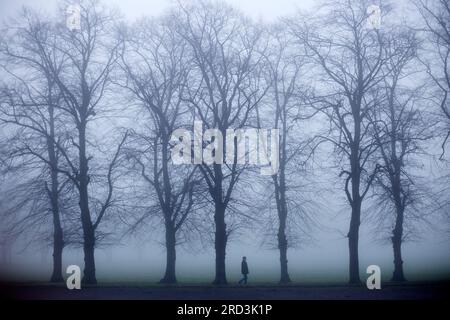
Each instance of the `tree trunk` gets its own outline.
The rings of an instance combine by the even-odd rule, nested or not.
[[[359,255],[358,251],[359,237],[360,213],[361,207],[361,202],[357,199],[352,206],[352,213],[349,232],[348,234],[349,256],[349,284],[360,284],[359,265]]]
[[[280,254],[280,284],[291,282],[288,272],[288,264],[287,255],[288,243],[286,235],[286,229],[287,211],[286,200],[284,194],[284,188],[279,187],[281,188],[277,188],[280,193],[278,211],[279,209],[279,219],[278,242],[278,246]]]
[[[164,277],[160,281],[160,283],[172,284],[177,282],[176,277],[176,241],[175,230],[173,226],[168,223],[166,225],[166,268]]]
[[[59,212],[53,212],[54,231],[53,240],[53,270],[50,282],[63,282],[64,280],[62,274],[62,255],[64,246],[63,233],[60,222],[59,216]]]
[[[359,157],[360,121],[359,114],[355,115],[355,141],[351,147],[350,163],[351,167],[351,194],[352,198],[351,205],[352,210],[351,213],[350,226],[348,234],[349,256],[349,284],[360,284],[359,265],[359,233],[360,221],[362,198],[360,194],[360,187],[361,171]]]
[[[48,191],[52,209],[53,227],[53,270],[50,282],[58,283],[64,281],[62,274],[62,256],[64,244],[63,232],[60,219],[59,200],[59,192],[58,190],[59,186],[57,166],[58,166],[53,139],[54,139],[53,110],[50,108],[50,119],[51,133],[52,138],[47,141],[48,152],[51,165],[51,189],[46,191]]]
[[[84,253],[84,263],[85,261],[84,276],[82,282],[85,284],[96,284],[97,282],[96,278],[95,261],[94,253],[95,249],[95,239],[94,232],[85,230],[84,233],[84,247],[83,245]]]
[[[397,208],[397,214],[395,228],[394,226],[392,241],[394,257],[394,270],[393,274],[392,281],[396,281],[401,282],[406,281],[403,271],[403,263],[401,251],[402,240],[403,230],[403,212],[402,208]]]
[[[280,254],[280,263],[281,271],[280,280],[280,284],[283,284],[291,282],[288,272],[287,248],[287,240],[285,235],[284,230],[280,233],[278,233],[278,243]]]
[[[79,204],[80,208],[84,242],[83,246],[84,252],[84,259],[85,265],[83,283],[88,284],[97,284],[96,276],[94,251],[95,249],[95,230],[91,219],[89,207],[88,186],[89,182],[88,169],[88,161],[86,155],[86,138],[85,134],[86,128],[85,124],[81,124],[79,128],[79,152],[80,170],[78,178],[79,184],[79,190],[80,200]]]
[[[225,206],[221,203],[216,203],[215,208],[215,214],[214,218],[215,220],[215,247],[216,261],[215,279],[212,284],[219,285],[225,285],[227,284],[225,263],[227,239],[225,219]]]
[[[287,153],[286,148],[286,143],[287,127],[286,123],[287,119],[287,113],[285,108],[282,109],[283,114],[282,121],[282,130],[283,134],[281,138],[281,143],[280,164],[278,174],[273,176],[273,179],[275,187],[276,200],[279,223],[278,236],[277,234],[278,242],[278,246],[280,254],[280,279],[279,283],[283,284],[291,282],[288,272],[288,264],[287,255],[288,243],[286,235],[286,227],[288,211],[286,196],[286,186],[285,173],[286,157]]]

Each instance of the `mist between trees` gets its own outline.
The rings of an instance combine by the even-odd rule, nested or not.
[[[128,22],[105,3],[94,1],[74,2],[79,8],[79,27],[68,28],[66,10],[71,2],[60,2],[57,15],[24,8],[2,26],[0,45],[1,85],[0,91],[1,237],[3,249],[20,240],[31,245],[50,245],[53,250],[52,282],[63,281],[62,259],[65,247],[81,247],[84,255],[84,283],[96,284],[95,247],[126,241],[137,234],[161,234],[167,257],[162,283],[176,283],[176,254],[180,244],[215,247],[215,285],[227,284],[226,261],[227,244],[233,235],[238,242],[241,232],[261,234],[261,243],[273,242],[279,253],[280,283],[289,283],[288,247],[310,243],[319,228],[331,227],[317,221],[329,209],[326,199],[339,194],[346,203],[348,222],[348,282],[360,283],[358,249],[362,217],[373,225],[373,236],[391,243],[394,266],[393,281],[404,281],[402,243],[430,232],[448,232],[450,202],[448,148],[450,131],[449,78],[450,36],[450,6],[447,0],[417,1],[409,7],[416,18],[412,24],[396,19],[395,6],[383,1],[375,12],[380,26],[371,24],[371,1],[324,1],[311,12],[299,12],[272,23],[255,22],[224,2],[208,1],[178,2],[160,16]],[[280,134],[271,151],[269,175],[260,175],[260,161],[241,161],[255,154],[238,146],[241,142],[229,130],[275,130]],[[188,164],[175,164],[172,158],[181,141]],[[336,178],[324,184],[320,176],[324,170]],[[174,140],[171,135],[178,130],[193,133]],[[194,124],[201,122],[207,136],[202,138]]]

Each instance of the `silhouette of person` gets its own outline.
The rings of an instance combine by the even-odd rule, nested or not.
[[[239,280],[239,284],[243,284],[241,283],[247,284],[247,276],[249,272],[248,267],[246,260],[246,259],[245,255],[242,259],[241,266],[241,272],[243,276],[243,278]]]

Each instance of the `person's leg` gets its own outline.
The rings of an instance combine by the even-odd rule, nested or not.
[[[242,283],[244,279],[245,278],[241,278],[238,283],[238,284],[242,284]]]
[[[245,274],[244,277],[244,283],[247,284],[247,274]]]

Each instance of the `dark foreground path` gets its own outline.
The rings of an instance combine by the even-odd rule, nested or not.
[[[219,299],[242,300],[275,299],[290,300],[305,299],[310,300],[333,299],[358,299],[369,300],[386,299],[390,300],[407,299],[449,299],[449,282],[436,283],[421,284],[413,283],[404,285],[388,284],[383,285],[381,290],[369,290],[364,287],[353,287],[342,285],[325,286],[321,285],[316,286],[308,285],[294,285],[282,287],[278,286],[248,286],[244,287],[234,286],[223,287],[201,286],[175,286],[171,287],[159,286],[151,286],[101,285],[94,287],[84,287],[80,290],[69,290],[63,286],[39,284],[28,284],[2,285],[1,289],[3,298],[16,299],[158,299],[162,300],[169,299],[181,300],[198,299]]]

